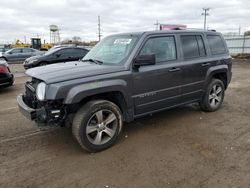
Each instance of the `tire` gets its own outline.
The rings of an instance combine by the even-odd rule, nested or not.
[[[118,106],[113,103],[109,101],[103,100],[94,100],[89,102],[79,109],[75,115],[73,120],[72,127],[72,133],[75,138],[82,148],[90,152],[96,152],[104,150],[112,146],[115,142],[120,133],[122,128],[123,122],[122,114]],[[109,122],[106,121],[109,119]]]
[[[203,111],[209,112],[213,112],[219,109],[222,104],[224,99],[225,87],[222,81],[218,79],[212,79],[210,83],[208,85],[205,93],[203,97],[201,103],[200,101],[200,106]]]

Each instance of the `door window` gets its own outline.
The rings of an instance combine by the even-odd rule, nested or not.
[[[73,51],[75,50],[68,48],[70,49],[63,49],[58,52],[60,54],[61,54],[62,57],[71,57],[72,56],[74,52]]]
[[[173,36],[168,36],[164,37],[149,38],[147,41],[142,48],[139,55],[155,54],[156,58],[156,63],[164,62],[167,61],[174,60],[177,58],[176,55],[176,49],[175,40]]]
[[[14,54],[21,53],[22,51],[22,49],[12,49],[14,50],[10,51],[13,55]]]
[[[29,53],[33,52],[32,49],[24,48],[23,51],[23,53]]]
[[[86,52],[87,51],[83,49],[79,49],[77,48],[72,50],[72,55],[75,57],[81,57],[85,56]]]
[[[182,47],[184,59],[196,58],[198,57],[205,56],[206,54],[204,43],[202,37],[199,35],[182,35],[181,38]]]

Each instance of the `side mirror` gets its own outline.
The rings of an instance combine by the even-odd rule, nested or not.
[[[138,67],[146,65],[154,65],[156,61],[155,54],[148,54],[146,55],[140,55],[136,57],[133,65],[135,66],[133,67]]]

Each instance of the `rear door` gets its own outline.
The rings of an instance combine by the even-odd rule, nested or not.
[[[142,66],[137,69],[134,69],[133,76],[133,98],[135,106],[135,112],[136,116],[138,116],[170,107],[176,105],[180,103],[181,93],[181,85],[182,81],[181,70],[178,66],[178,56],[176,42],[176,37],[173,35],[167,35],[161,36],[151,37],[147,38],[142,47],[139,51],[138,55],[155,54],[156,58],[156,64],[152,65]]]
[[[34,50],[29,48],[23,48],[22,58],[25,59],[31,57],[33,54]]]
[[[204,88],[207,70],[211,65],[211,63],[207,62],[207,49],[205,48],[204,41],[204,37],[202,33],[200,34],[194,33],[196,34],[183,34],[179,35],[180,43],[181,45],[183,62],[182,67],[181,66],[183,72],[182,91],[182,99],[183,103],[188,102],[199,100],[202,96]]]

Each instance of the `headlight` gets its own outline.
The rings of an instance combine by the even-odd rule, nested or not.
[[[45,95],[46,85],[44,82],[42,82],[38,84],[36,91],[36,96],[38,100],[43,101],[45,99]]]
[[[31,60],[27,61],[27,64],[30,64],[35,62],[39,60],[36,59]]]

